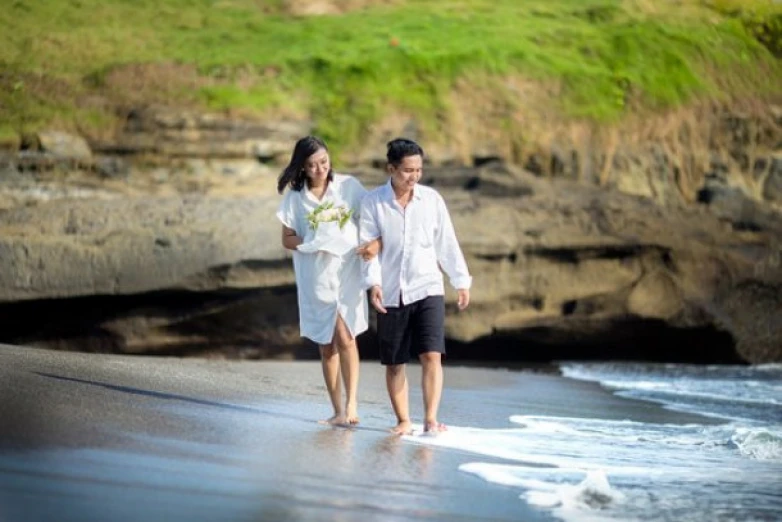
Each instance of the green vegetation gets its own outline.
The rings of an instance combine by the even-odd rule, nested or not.
[[[779,94],[782,77],[778,60],[780,7],[771,0],[648,0],[427,0],[374,3],[337,15],[298,17],[288,14],[283,0],[9,0],[0,14],[0,138],[55,123],[97,132],[112,119],[101,115],[139,100],[178,103],[262,114],[289,114],[313,118],[319,133],[337,149],[358,141],[370,123],[390,108],[416,112],[426,127],[436,131],[447,118],[455,83],[487,85],[487,79],[515,77],[558,87],[550,110],[561,117],[610,122],[621,118],[632,107],[654,109],[679,105],[697,98]],[[719,81],[726,74],[734,76],[729,82]]]
[[[748,32],[766,47],[778,58],[782,57],[782,7],[779,2],[765,2],[740,0],[711,0],[704,3],[710,8],[720,12],[729,17],[738,19]]]

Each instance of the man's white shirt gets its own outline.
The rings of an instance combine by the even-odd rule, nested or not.
[[[443,277],[440,268],[448,275],[451,285],[456,289],[469,289],[472,281],[446,206],[442,196],[431,187],[415,185],[412,198],[404,209],[396,200],[390,181],[367,193],[361,202],[360,221],[360,244],[382,237],[382,249],[379,255],[372,260],[364,263],[364,283],[368,289],[376,285],[382,287],[384,307],[399,307],[400,299],[406,305],[430,296],[444,295]]]

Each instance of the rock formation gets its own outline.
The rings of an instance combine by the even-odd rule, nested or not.
[[[305,130],[294,125],[225,124],[203,116],[163,118],[159,113],[135,118],[112,148],[103,143],[96,155],[86,157],[78,144],[81,186],[59,173],[60,165],[32,168],[17,155],[0,162],[0,342],[53,346],[71,350],[262,357],[315,356],[315,349],[299,339],[294,281],[289,254],[282,249],[274,213],[279,200],[274,187],[277,169],[261,163],[280,161],[294,134]],[[766,166],[764,195],[760,200],[715,179],[705,181],[698,202],[658,200],[561,176],[544,176],[495,160],[476,166],[430,166],[423,181],[441,191],[448,204],[474,278],[471,307],[457,313],[452,292],[448,293],[447,333],[452,356],[458,359],[537,360],[598,357],[709,362],[765,362],[782,360],[782,222],[774,197],[780,174],[778,158],[774,155]],[[110,176],[97,167],[124,157],[107,155],[131,148],[130,142],[148,154],[184,161],[162,170],[118,169]],[[370,188],[386,180],[381,170],[366,165],[351,170]],[[48,153],[50,138],[40,140],[39,158],[66,158],[68,152]],[[364,356],[374,354],[370,333],[360,339]],[[70,143],[60,135],[54,143]],[[211,145],[194,152],[203,141]]]

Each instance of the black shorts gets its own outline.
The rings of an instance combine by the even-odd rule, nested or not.
[[[430,296],[419,301],[397,307],[387,307],[387,314],[377,313],[377,325],[380,359],[382,365],[391,365],[404,364],[410,361],[414,349],[417,355],[428,352],[437,352],[445,355],[444,322],[444,315],[445,309],[443,296]]]

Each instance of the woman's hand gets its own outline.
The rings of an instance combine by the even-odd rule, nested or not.
[[[289,250],[295,250],[303,241],[301,237],[297,236],[295,230],[292,229],[283,225],[282,228],[282,243],[283,247]]]
[[[382,247],[382,242],[380,237],[362,245],[357,248],[357,253],[364,261],[368,261],[372,259],[377,256],[380,251]]]

